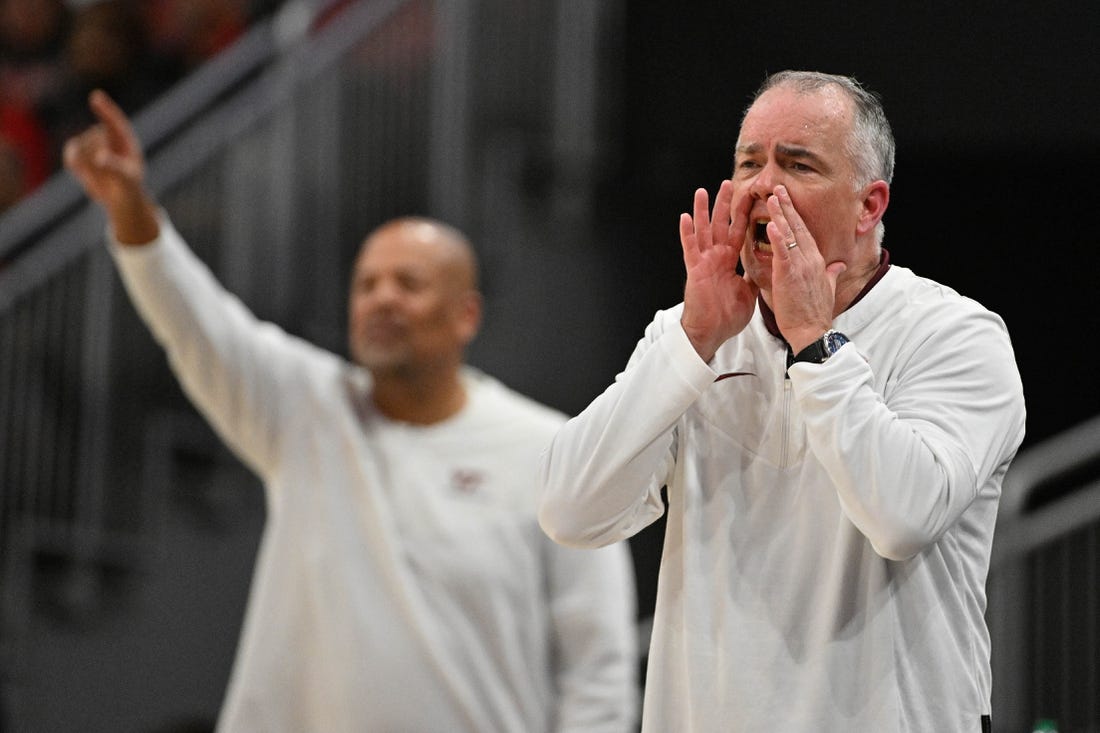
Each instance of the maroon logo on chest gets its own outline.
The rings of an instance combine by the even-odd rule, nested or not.
[[[485,475],[480,471],[476,469],[466,469],[458,468],[453,471],[451,477],[451,486],[456,492],[467,495],[476,493],[483,486],[485,479]]]

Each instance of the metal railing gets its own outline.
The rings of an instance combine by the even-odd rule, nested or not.
[[[1061,731],[1100,731],[1100,416],[1020,452],[1005,479],[989,579],[988,619],[993,637],[994,729],[1003,732],[1029,731],[1032,722],[1043,717],[1056,720]]]

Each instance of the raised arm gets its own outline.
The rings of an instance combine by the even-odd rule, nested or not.
[[[540,508],[540,525],[556,542],[578,546],[599,546],[629,537],[661,515],[665,507],[659,491],[667,481],[675,456],[675,424],[716,377],[708,363],[721,343],[743,330],[753,314],[758,288],[736,270],[747,227],[747,201],[734,208],[731,183],[724,180],[716,196],[713,214],[708,213],[708,195],[702,188],[694,193],[693,213],[680,216],[680,234],[687,276],[684,305],[658,314],[615,383],[561,429],[541,459],[539,474],[543,492]]]
[[[105,209],[111,229],[111,250],[131,301],[168,356],[174,372],[190,399],[240,457],[263,477],[279,461],[278,438],[283,428],[281,413],[289,398],[303,390],[290,387],[305,372],[297,368],[308,349],[274,326],[260,323],[239,300],[225,290],[206,266],[190,250],[145,187],[145,162],[141,147],[126,116],[105,93],[96,90],[90,97],[90,106],[100,122],[67,142],[64,152],[66,165],[91,198]]]
[[[63,154],[65,165],[81,184],[89,197],[104,208],[115,236],[120,243],[128,245],[146,244],[158,238],[157,206],[144,186],[145,168],[143,152],[128,118],[105,92],[96,89],[89,97],[89,106],[100,123],[65,142]]]

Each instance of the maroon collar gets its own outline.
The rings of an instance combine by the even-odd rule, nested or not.
[[[871,278],[860,292],[848,306],[849,309],[862,299],[882,278],[890,268],[889,254],[886,249],[882,247],[879,266]],[[785,341],[776,323],[774,312],[768,307],[761,294],[758,298],[758,305],[767,330],[774,336]]]

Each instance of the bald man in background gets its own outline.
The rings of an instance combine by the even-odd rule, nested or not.
[[[407,218],[386,223],[367,237],[354,266],[349,299],[349,362],[258,320],[217,282],[192,253],[144,186],[145,159],[128,120],[106,94],[95,92],[89,102],[100,123],[67,143],[64,162],[109,219],[109,246],[134,306],[162,345],[185,392],[231,449],[263,480],[267,499],[267,518],[234,667],[218,727],[220,731],[517,731],[628,731],[636,724],[635,590],[629,556],[623,544],[594,551],[571,550],[551,543],[537,526],[534,470],[538,456],[565,418],[464,364],[464,352],[480,326],[481,306],[474,253],[463,234],[433,219]]]

